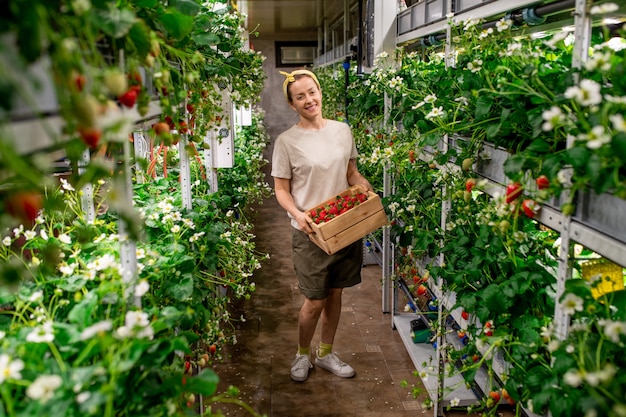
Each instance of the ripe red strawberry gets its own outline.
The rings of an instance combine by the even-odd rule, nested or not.
[[[209,353],[211,354],[215,354],[217,350],[217,348],[215,344],[211,344],[209,347]]]
[[[87,128],[79,128],[78,131],[82,140],[88,147],[93,149],[97,147],[102,136],[102,131],[97,128],[85,127]]]
[[[409,159],[410,163],[414,163],[416,159],[415,152],[415,150],[410,150],[409,153]]]
[[[521,196],[523,189],[522,185],[518,182],[514,182],[514,183],[509,184],[506,189],[506,202],[509,203],[513,202],[515,200]]]
[[[43,199],[42,195],[40,193],[32,191],[19,191],[10,195],[4,202],[4,207],[7,213],[16,218],[22,221],[25,225],[32,226],[42,207]]]
[[[127,106],[125,107],[132,108],[135,104],[137,99],[138,93],[137,89],[135,88],[129,88],[126,92],[119,96],[118,99],[122,105]]]
[[[543,189],[549,188],[550,184],[550,182],[548,178],[544,175],[542,175],[536,178],[536,184],[538,188],[538,189],[542,190]]]
[[[469,313],[467,311],[463,310],[461,314],[461,316],[464,320],[468,320],[469,318]]]
[[[493,335],[493,324],[491,320],[490,320],[486,322],[484,326],[484,334],[489,337]]]
[[[168,123],[164,122],[159,122],[154,124],[152,128],[157,135],[158,136],[169,134],[170,130],[170,127]]]
[[[465,187],[466,191],[470,192],[476,184],[476,182],[477,182],[475,178],[470,178],[466,180],[466,182]]]
[[[128,74],[128,79],[131,85],[141,85],[142,83],[142,79],[141,74],[137,71],[133,71],[129,73]]]
[[[510,396],[505,388],[503,388],[502,391],[502,397],[510,404],[508,405],[514,406],[515,404],[515,400]]]
[[[538,213],[540,209],[540,205],[533,200],[529,199],[525,199],[522,203],[522,208],[525,215],[530,218],[534,218],[537,213]]]
[[[417,294],[420,296],[422,296],[426,295],[427,291],[427,287],[424,285],[419,285],[417,290]]]
[[[492,391],[489,393],[489,397],[494,400],[494,401],[496,404],[500,401],[501,397],[499,392],[497,391]]]
[[[73,76],[73,80],[76,87],[79,92],[82,92],[86,83],[86,78],[83,74],[76,72],[74,72]]]
[[[189,113],[193,114],[195,112],[195,108],[193,104],[189,103],[186,106],[186,108],[188,112]]]

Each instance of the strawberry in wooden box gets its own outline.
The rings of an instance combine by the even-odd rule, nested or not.
[[[380,199],[376,193],[370,192],[364,192],[359,186],[353,186],[307,211],[312,220],[310,225],[314,232],[309,236],[311,240],[328,254],[333,254],[386,224],[388,220]]]

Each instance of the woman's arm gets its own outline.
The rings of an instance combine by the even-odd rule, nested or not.
[[[347,178],[349,185],[358,185],[365,188],[365,190],[374,192],[372,185],[370,183],[358,170],[356,162],[356,159],[350,159],[349,162],[347,172]]]
[[[274,177],[274,182],[275,194],[279,205],[289,213],[297,222],[301,230],[308,234],[314,232],[309,225],[311,218],[304,212],[300,211],[296,206],[290,189],[290,180],[288,179]]]

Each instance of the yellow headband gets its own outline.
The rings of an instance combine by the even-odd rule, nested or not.
[[[288,91],[287,91],[289,83],[295,82],[295,75],[306,75],[312,78],[320,90],[321,90],[320,84],[315,74],[310,71],[306,70],[295,70],[290,73],[279,71],[279,72],[286,77],[283,84],[283,91],[286,99],[289,101]]]

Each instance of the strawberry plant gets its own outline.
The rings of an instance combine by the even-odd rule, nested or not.
[[[354,131],[361,154],[358,165],[375,178],[384,177],[382,166],[391,173],[394,191],[383,200],[391,219],[391,237],[398,251],[395,275],[412,278],[411,264],[418,263],[443,280],[444,290],[456,293],[456,306],[472,321],[467,323],[468,344],[452,356],[463,361],[463,375],[469,383],[480,365],[490,368],[496,350],[509,366],[501,397],[509,403],[531,408],[534,412],[558,415],[581,415],[599,410],[608,415],[625,403],[605,393],[603,383],[620,393],[623,379],[617,376],[604,378],[601,384],[590,386],[598,368],[611,372],[603,360],[594,365],[581,358],[602,357],[624,338],[621,330],[613,334],[614,341],[609,343],[606,326],[623,327],[623,319],[618,316],[594,318],[595,305],[586,293],[576,293],[584,304],[576,303],[576,317],[592,322],[597,334],[605,334],[588,345],[582,341],[583,330],[572,335],[573,345],[557,342],[551,323],[557,302],[554,298],[557,234],[534,222],[540,205],[567,190],[612,191],[616,196],[624,197],[624,143],[623,98],[626,94],[623,74],[624,48],[610,48],[607,33],[593,32],[600,41],[582,72],[581,84],[574,83],[571,49],[563,34],[540,40],[511,36],[511,22],[498,21],[498,30],[485,30],[476,22],[458,22],[449,17],[455,44],[461,47],[453,69],[434,53],[426,60],[400,48],[393,57],[382,52],[370,77],[353,75],[348,93],[351,101],[350,120],[356,120]],[[491,162],[482,147],[486,143],[507,149],[510,155],[504,165],[504,191],[488,197],[471,171]],[[343,91],[337,77],[332,68],[327,68],[323,91]],[[576,215],[575,199],[561,202],[562,214]],[[441,147],[443,137],[454,138],[446,149]],[[445,225],[441,223],[442,200],[446,205]],[[572,170],[571,180],[562,174],[563,167]],[[487,394],[481,405],[496,404]],[[487,408],[484,414],[495,415],[496,408]],[[432,172],[443,166],[447,173]],[[559,370],[551,365],[558,357]],[[577,353],[565,357],[568,349]],[[441,265],[431,260],[444,259]]]

